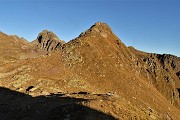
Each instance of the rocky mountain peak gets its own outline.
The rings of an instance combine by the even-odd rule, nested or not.
[[[112,29],[104,22],[97,22],[91,27],[103,28],[107,28]]]
[[[108,34],[112,34],[113,33],[110,27],[105,23],[101,22],[98,22],[96,23],[89,28],[89,29],[84,32],[83,31],[80,35],[80,37],[85,36],[88,34],[90,34],[94,36],[95,38],[95,36],[99,36],[99,35],[106,38],[108,35]]]
[[[43,31],[39,33],[37,38],[40,44],[41,40],[47,41],[45,40],[60,40],[52,31],[44,30]]]
[[[48,52],[52,51],[61,46],[63,46],[61,45],[65,43],[65,42],[60,40],[52,31],[44,30],[43,31],[39,33],[37,38],[34,42],[33,40],[33,44],[42,50],[48,51]]]

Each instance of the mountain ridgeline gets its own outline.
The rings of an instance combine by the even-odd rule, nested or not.
[[[1,57],[0,62],[0,85],[15,91],[27,94],[31,96],[46,96],[60,93],[66,97],[80,98],[87,99],[87,103],[82,102],[81,105],[97,110],[113,117],[107,117],[101,114],[99,117],[89,117],[89,111],[85,118],[94,119],[147,119],[151,120],[156,119],[178,120],[180,111],[180,58],[176,56],[168,54],[163,54],[147,53],[136,49],[132,46],[128,47],[117,37],[106,23],[97,22],[87,30],[83,32],[76,38],[66,43],[58,38],[54,33],[47,30],[42,31],[34,41],[30,43],[24,39],[17,36],[10,36],[0,32],[0,53]],[[68,113],[69,119],[72,118],[72,113]],[[80,118],[82,117],[76,116],[74,118]],[[50,112],[52,112],[49,107]],[[55,103],[54,106],[56,108]]]

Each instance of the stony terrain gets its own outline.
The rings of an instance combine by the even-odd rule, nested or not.
[[[74,119],[103,120],[120,119],[127,120],[131,119],[135,120],[139,120],[143,119],[148,120],[179,120],[180,108],[179,98],[180,86],[180,59],[179,57],[167,54],[159,54],[142,52],[132,47],[127,47],[113,32],[107,24],[98,22],[96,23],[86,31],[81,33],[78,37],[66,43],[62,41],[52,32],[46,30],[42,31],[34,41],[30,43],[23,39],[16,36],[10,36],[0,32],[0,87],[0,115],[2,119],[21,119],[25,120],[32,119],[36,120],[41,119],[58,119],[67,120]]]

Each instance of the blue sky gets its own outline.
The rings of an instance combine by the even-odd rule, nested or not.
[[[100,21],[105,22],[109,25],[117,36],[128,46],[133,46],[138,49],[146,52],[167,53],[176,55],[180,57],[180,0],[0,0],[0,9],[1,13],[0,18],[0,31],[9,34],[15,34],[21,37],[23,37],[30,41],[34,40],[37,37],[38,33],[45,29],[52,31],[61,39],[66,41],[66,42],[78,36],[79,34],[87,29],[96,22]]]

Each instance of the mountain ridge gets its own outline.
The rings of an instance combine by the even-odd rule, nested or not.
[[[180,62],[178,57],[170,55],[164,55],[142,52],[132,47],[127,47],[113,32],[109,26],[105,23],[98,22],[96,23],[86,31],[82,33],[76,38],[66,43],[61,43],[56,49],[56,45],[60,42],[53,39],[58,37],[53,33],[46,30],[40,33],[35,41],[31,43],[25,54],[31,54],[24,59],[17,58],[13,61],[6,58],[9,62],[2,61],[0,65],[0,85],[7,88],[34,96],[57,94],[61,93],[67,96],[74,97],[89,98],[89,103],[85,105],[108,114],[109,114],[118,119],[176,119],[180,119],[178,115],[180,112],[179,107],[179,86],[178,88],[179,80]],[[20,53],[24,51],[18,49],[16,53]],[[7,37],[6,42],[8,43],[11,37]],[[8,55],[2,52],[0,55]],[[48,44],[52,41],[55,44]],[[48,49],[48,46],[54,49]]]

